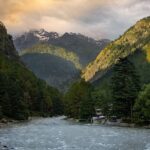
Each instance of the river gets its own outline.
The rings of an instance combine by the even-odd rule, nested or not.
[[[150,150],[150,130],[148,129],[125,128],[96,125],[86,124],[80,124],[74,123],[70,121],[64,120],[63,117],[58,117],[56,118],[40,118],[29,121],[29,122],[12,125],[8,127],[2,128],[0,130],[0,143],[16,150]]]

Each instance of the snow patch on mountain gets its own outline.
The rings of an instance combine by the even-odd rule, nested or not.
[[[50,38],[46,36],[38,33],[34,33],[34,35],[38,38],[39,38],[40,41],[48,41],[49,39]]]
[[[49,39],[48,32],[43,29],[38,30],[40,31],[36,31],[33,33],[35,37],[36,37],[41,41],[48,41]]]

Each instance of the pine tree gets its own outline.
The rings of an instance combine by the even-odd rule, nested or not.
[[[79,119],[83,119],[86,120],[91,118],[94,112],[94,105],[91,96],[91,90],[92,92],[91,86],[90,84],[85,82],[86,81],[80,80],[82,81],[76,82],[74,83],[66,94],[64,99],[65,99],[64,103],[65,105],[65,113],[67,116]]]
[[[112,107],[113,114],[120,118],[132,118],[133,112],[133,106],[136,98],[140,89],[140,81],[135,68],[133,64],[126,58],[122,58],[118,61],[120,62],[114,66],[113,71],[113,75],[111,81],[112,90],[113,104],[113,109]]]
[[[8,93],[10,101],[11,106],[10,111],[11,109],[11,113],[10,117],[11,117],[18,120],[23,120],[28,119],[29,114],[27,105],[24,99],[22,87],[21,89],[19,81],[13,80],[12,76],[9,81]]]
[[[142,91],[140,91],[137,99],[134,105],[134,116],[135,122],[139,123],[150,124],[150,84],[146,84],[148,85],[145,85]]]

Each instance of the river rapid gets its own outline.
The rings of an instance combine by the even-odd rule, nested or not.
[[[114,127],[97,125],[85,124],[80,124],[65,120],[64,121],[64,117],[58,117],[54,118],[42,118],[34,119],[28,122],[16,124],[9,126],[0,129],[0,143],[3,145],[7,145],[8,149],[19,150],[150,150],[150,130],[148,129],[127,128],[121,127]]]

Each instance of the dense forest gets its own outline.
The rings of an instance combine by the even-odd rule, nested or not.
[[[28,119],[29,116],[39,115],[42,116],[47,116],[58,115],[62,114],[63,110],[63,105],[61,101],[62,94],[56,89],[51,87],[46,84],[46,82],[39,79],[29,70],[25,67],[25,66],[20,60],[14,47],[11,36],[7,34],[7,31],[5,27],[1,22],[0,24],[0,118],[5,117],[11,118],[19,120],[23,120]]]

